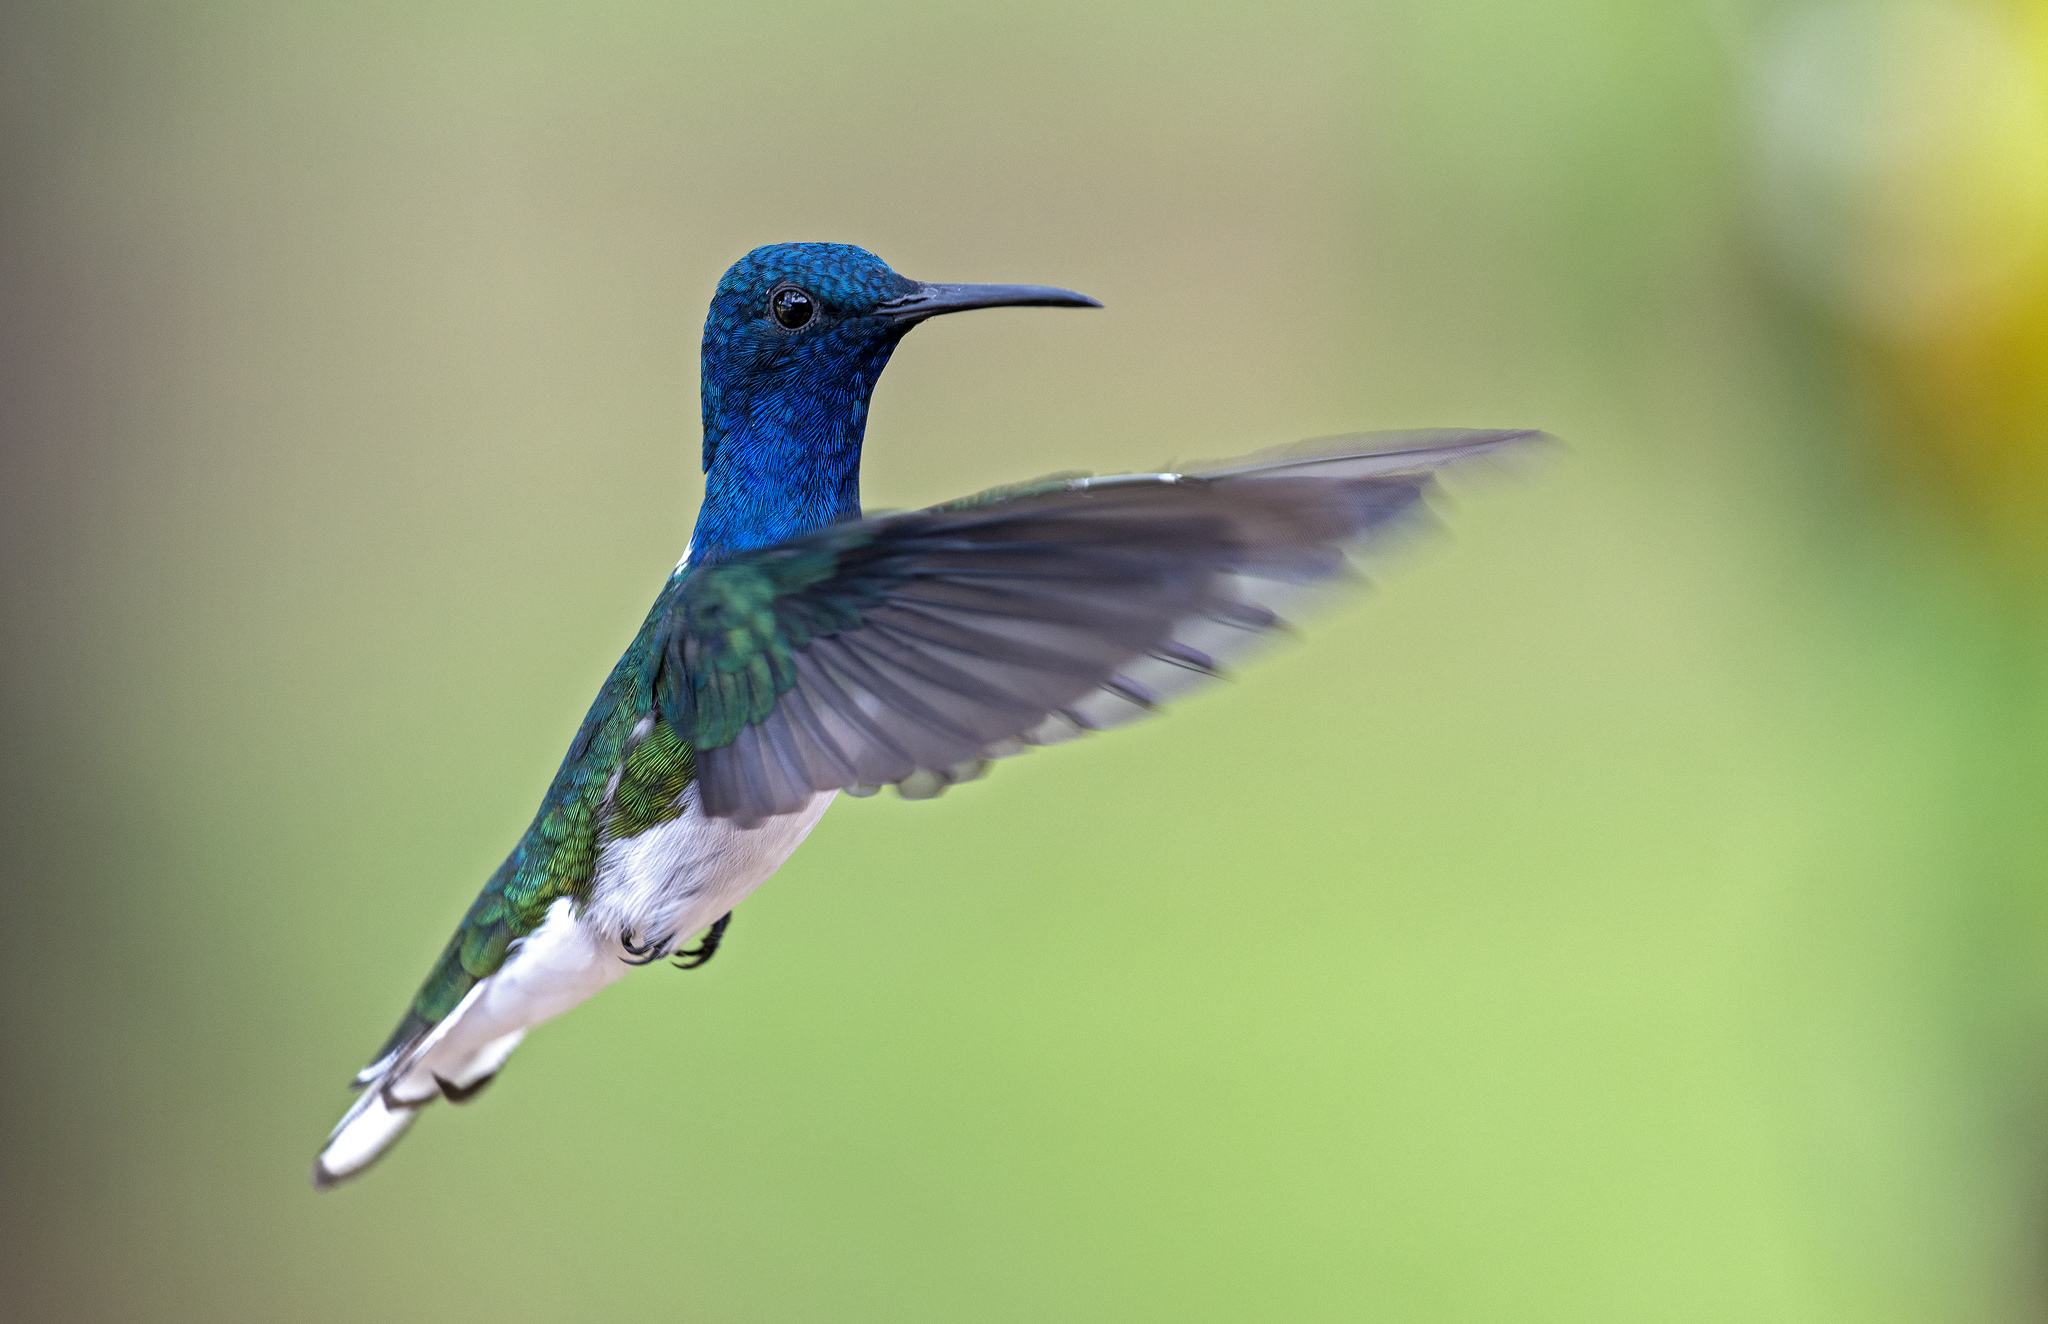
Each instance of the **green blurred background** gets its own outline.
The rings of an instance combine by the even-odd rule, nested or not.
[[[0,550],[5,566],[0,1313],[23,1320],[589,1319],[637,1311],[686,1320],[1982,1321],[2043,1317],[2048,1268],[2048,12],[2031,3],[1397,0],[1315,6],[13,4],[0,22]],[[701,975],[647,972],[537,1033],[478,1107],[438,1110],[367,1180],[322,1198],[305,1185],[311,1155],[462,907],[522,828],[584,706],[682,548],[697,497],[696,342],[717,275],[751,246],[786,239],[850,240],[923,279],[1052,281],[1100,296],[1103,314],[988,313],[919,330],[881,384],[868,443],[868,503],[907,506],[1054,469],[1146,466],[1365,427],[1543,426],[1571,443],[1533,482],[1473,487],[1381,590],[1233,685],[1128,733],[1033,754],[936,803],[845,802],[739,917],[723,957]]]

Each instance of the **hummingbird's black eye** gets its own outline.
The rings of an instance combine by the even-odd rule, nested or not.
[[[808,323],[815,314],[815,303],[804,290],[793,287],[781,287],[770,295],[770,310],[776,321],[785,328],[796,329]]]

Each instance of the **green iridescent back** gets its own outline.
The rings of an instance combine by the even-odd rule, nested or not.
[[[632,837],[680,815],[679,797],[695,777],[694,750],[657,716],[650,731],[635,741],[634,729],[653,713],[653,670],[657,632],[677,588],[673,580],[657,599],[645,622],[610,674],[583,721],[529,829],[476,898],[378,1057],[401,1047],[451,1013],[477,983],[501,967],[512,942],[536,931],[557,899],[584,900],[588,895],[602,841]],[[616,770],[620,776],[607,805],[606,791]]]
[[[680,815],[679,798],[696,777],[696,750],[724,748],[749,723],[762,721],[795,680],[791,656],[819,635],[856,625],[880,586],[842,577],[841,555],[873,540],[872,527],[852,522],[829,527],[796,544],[692,568],[670,579],[589,709],[529,829],[471,906],[377,1059],[410,1042],[451,1013],[475,985],[501,967],[513,941],[536,931],[557,899],[587,900],[604,840],[630,838]],[[956,510],[1056,490],[1071,474],[994,489],[935,509]],[[651,716],[654,726],[636,741],[634,729]],[[615,770],[621,775],[607,802],[606,791]],[[684,665],[685,640],[695,665]]]

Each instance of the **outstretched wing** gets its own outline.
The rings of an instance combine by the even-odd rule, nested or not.
[[[704,812],[749,824],[796,809],[818,791],[895,786],[915,797],[978,773],[986,759],[1125,722],[1211,676],[1274,629],[1297,598],[1344,575],[1347,550],[1422,513],[1424,495],[1443,466],[1540,439],[1538,432],[1444,432],[1340,437],[1192,472],[1052,478],[925,510],[854,521],[696,569],[679,587],[655,636],[656,698],[664,719],[694,746]]]

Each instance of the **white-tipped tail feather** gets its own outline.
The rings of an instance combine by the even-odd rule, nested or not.
[[[539,928],[511,948],[503,966],[473,987],[456,1009],[421,1037],[372,1064],[356,1080],[364,1092],[336,1126],[312,1171],[313,1184],[324,1190],[364,1171],[402,1135],[420,1110],[440,1098],[459,1103],[474,1097],[505,1063],[528,1029],[582,1002],[632,969],[619,940],[622,933],[680,940],[716,921],[776,870],[822,815],[833,796],[819,794],[798,814],[782,816],[751,830],[698,813],[695,787],[683,793],[683,816],[626,840],[608,840],[601,850],[591,896],[581,913],[569,899],[556,900]]]
[[[418,1107],[388,1107],[379,1088],[365,1090],[335,1129],[314,1165],[312,1180],[316,1188],[325,1189],[351,1177],[365,1169],[404,1133],[417,1115]]]
[[[403,1135],[420,1110],[439,1098],[466,1103],[495,1075],[530,1028],[583,1001],[626,971],[614,945],[603,942],[578,921],[571,901],[557,900],[540,928],[513,949],[500,970],[475,985],[457,1008],[422,1038],[374,1064],[357,1080],[364,1092],[341,1119],[315,1163],[311,1177],[315,1186],[325,1189],[362,1172]]]

